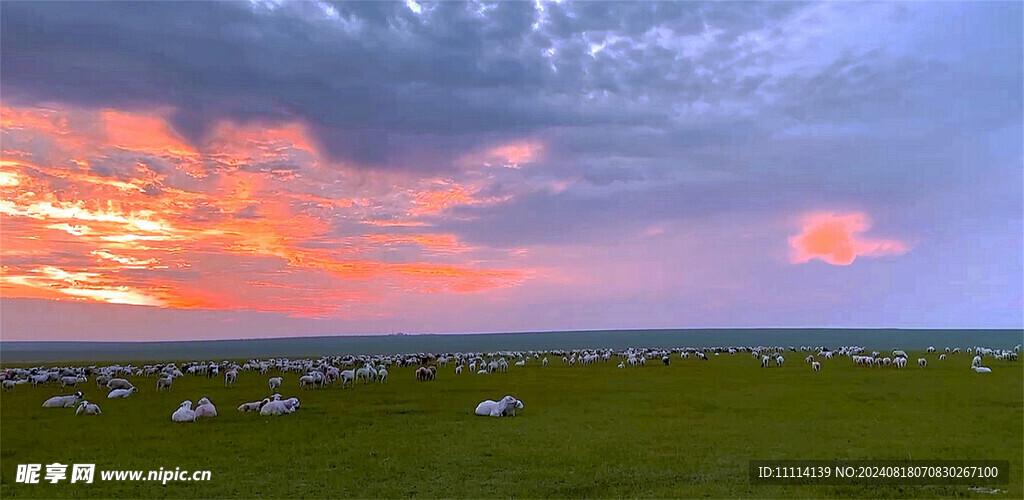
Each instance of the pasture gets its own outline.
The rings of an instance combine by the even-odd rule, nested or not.
[[[932,354],[925,370],[912,364],[905,369],[855,367],[849,358],[822,359],[822,372],[813,372],[800,353],[787,353],[785,366],[764,368],[747,353],[711,355],[708,362],[673,355],[670,367],[651,359],[645,367],[616,368],[618,359],[589,366],[567,366],[555,355],[547,368],[532,358],[525,367],[512,366],[507,373],[454,375],[454,364],[439,368],[437,381],[416,382],[412,367],[391,367],[388,384],[299,390],[297,373],[286,373],[279,393],[302,400],[299,411],[275,418],[236,412],[238,404],[268,397],[267,376],[242,371],[234,388],[224,388],[222,379],[188,375],[175,380],[171,393],[157,393],[154,378],[130,377],[141,391],[124,400],[112,400],[90,380],[79,388],[103,409],[99,417],[76,416],[74,410],[40,408],[46,398],[63,393],[58,386],[18,386],[0,396],[0,498],[391,497],[952,497],[1023,498],[1024,370],[1020,362],[992,362],[990,375],[970,371],[971,356],[961,353],[941,362]],[[1009,459],[1012,483],[992,495],[957,486],[756,486],[747,481],[749,459],[838,459]],[[15,484],[18,463],[96,463],[98,476],[93,484]],[[100,482],[99,470],[160,469],[212,470],[210,482]],[[216,404],[220,415],[211,420],[175,425],[169,417],[181,402],[206,396]],[[515,418],[475,417],[472,412],[478,402],[509,394],[521,399],[526,405]],[[911,351],[911,361],[925,354]]]

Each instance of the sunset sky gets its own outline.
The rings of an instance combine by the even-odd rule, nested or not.
[[[1024,14],[1021,2],[907,3],[413,3],[396,3],[276,2],[0,2],[0,147],[0,337],[4,340],[159,340],[405,332],[479,332],[581,329],[786,326],[1024,328]]]

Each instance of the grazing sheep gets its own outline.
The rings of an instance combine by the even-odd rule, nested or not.
[[[389,372],[388,373],[387,369],[382,367],[378,370],[377,375],[379,384],[380,383],[386,383]]]
[[[546,367],[548,364],[548,358],[545,356],[542,361],[542,366]]]
[[[196,419],[196,414],[192,409],[192,401],[186,400],[180,404],[179,408],[172,414],[172,422],[194,422]]]
[[[84,394],[80,391],[78,391],[72,395],[60,396],[55,396],[48,399],[42,404],[42,407],[47,408],[68,408],[77,406]]]
[[[224,375],[225,378],[224,387],[233,386],[237,379],[238,373],[236,369],[231,369],[226,371]]]
[[[946,354],[940,354],[940,356],[938,358],[939,361],[942,361],[946,359]]]
[[[123,398],[127,398],[133,393],[138,392],[138,388],[133,387],[129,389],[115,389],[109,392],[107,397],[108,399]]]
[[[283,377],[271,377],[268,381],[270,391],[272,392],[279,388],[283,383]]]
[[[78,406],[76,410],[76,415],[98,415],[102,413],[98,405],[83,400]]]
[[[918,363],[921,368],[923,368],[927,367],[927,359],[923,358],[918,358]]]
[[[173,377],[165,376],[157,379],[156,388],[158,392],[165,389],[170,392],[173,382]]]
[[[198,405],[194,411],[196,418],[211,418],[217,416],[217,411],[215,407],[209,399],[204,397],[198,401]]]
[[[299,378],[299,387],[304,388],[308,386],[312,386],[316,384],[316,380],[313,376],[309,375],[304,375]]]
[[[765,368],[770,366],[770,357],[766,355],[761,356],[761,368]]]
[[[430,370],[424,366],[420,366],[415,372],[415,376],[417,380],[422,382],[432,379],[432,374]]]
[[[663,365],[668,366],[670,365],[670,357],[667,355],[666,355],[662,357],[662,359]]]
[[[980,366],[982,361],[982,357],[979,355],[977,355],[973,358],[972,363],[972,367],[976,366]]]
[[[270,398],[266,398],[260,401],[245,403],[241,404],[237,409],[237,411],[242,412],[259,412],[262,408],[262,407],[270,402]]]
[[[340,372],[340,378],[342,382],[342,389],[347,385],[354,387],[355,385],[355,371],[350,369]]]
[[[821,363],[817,361],[813,361],[811,364],[814,371],[820,371],[821,367]]]
[[[16,381],[12,380],[3,380],[2,383],[3,390],[8,390],[12,389],[17,385],[18,385]]]
[[[77,387],[77,383],[83,383],[87,382],[86,377],[82,376],[66,376],[61,378],[61,386],[62,390],[69,386],[73,387]]]
[[[461,374],[463,370],[463,366],[461,365],[456,365],[455,370],[455,374],[457,375]]]
[[[785,358],[784,357],[780,355],[781,356],[777,356],[775,360],[776,361],[776,365],[777,367],[781,367],[784,363],[785,362]]]
[[[111,390],[118,389],[130,389],[134,387],[132,383],[125,379],[121,378],[115,378],[109,380],[106,384],[107,389]]]

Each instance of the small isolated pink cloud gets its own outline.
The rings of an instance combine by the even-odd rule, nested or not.
[[[816,258],[833,265],[851,265],[857,257],[875,257],[887,255],[897,255],[905,253],[909,250],[909,246],[901,241],[893,239],[865,239],[860,235],[871,227],[870,219],[866,214],[858,212],[844,214],[830,213],[819,213],[809,214],[803,217],[801,233],[788,239],[791,248],[790,261],[795,264],[804,263]]]

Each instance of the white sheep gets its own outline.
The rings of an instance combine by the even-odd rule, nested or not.
[[[299,387],[302,388],[309,386],[315,386],[317,380],[313,376],[309,375],[304,375],[299,378]]]
[[[48,399],[42,404],[42,407],[47,408],[68,408],[77,406],[84,394],[80,391],[78,391],[72,395],[60,396],[55,396]]]
[[[261,416],[281,415],[291,413],[294,411],[287,406],[283,401],[277,400],[272,400],[262,406],[260,413]]]
[[[767,355],[762,355],[761,360],[761,368],[765,368],[770,366],[770,357]]]
[[[165,376],[157,379],[157,383],[156,387],[157,391],[166,390],[170,391],[173,383],[173,378],[169,376]]]
[[[233,386],[237,379],[238,373],[236,369],[231,369],[226,371],[224,375],[225,378],[224,387]]]
[[[387,378],[389,373],[386,368],[381,367],[377,372],[377,378],[379,383],[385,383],[387,382]]]
[[[237,411],[242,412],[256,412],[260,411],[262,407],[270,402],[270,398],[265,398],[264,400],[246,403],[241,404],[237,409]]]
[[[486,400],[478,404],[474,413],[478,416],[490,416],[494,417],[511,416],[515,416],[515,407],[523,404],[511,396],[506,396],[497,402],[490,400]],[[509,408],[511,405],[511,411]]]
[[[138,392],[138,388],[133,387],[129,389],[115,389],[109,392],[107,396],[108,399],[123,398],[127,398],[133,393]]]
[[[946,359],[946,354],[940,354],[940,356],[938,358],[939,361],[942,361]]]
[[[130,389],[134,387],[132,383],[125,379],[121,378],[115,378],[109,380],[106,384],[107,389],[111,390],[118,389]]]
[[[785,358],[784,357],[780,355],[781,356],[777,356],[775,360],[776,361],[776,365],[777,367],[781,367],[784,363],[785,362]]]
[[[283,377],[273,377],[268,379],[268,383],[270,391],[272,392],[279,388],[283,383]]]
[[[976,366],[980,366],[982,361],[982,357],[980,355],[976,355],[972,360],[972,367]]]
[[[196,414],[192,409],[192,401],[186,400],[180,404],[179,408],[172,414],[172,422],[194,422],[196,419]]]
[[[98,405],[83,400],[79,405],[76,411],[76,415],[98,415],[102,413]]]
[[[194,411],[196,418],[211,418],[217,416],[217,411],[215,407],[209,399],[204,397],[198,401],[198,405]]]
[[[77,387],[77,383],[83,383],[87,382],[86,377],[82,376],[66,376],[61,378],[61,386],[62,390],[69,386],[73,387]]]
[[[918,363],[921,368],[923,368],[927,367],[927,359],[925,358],[918,358]]]
[[[991,373],[991,369],[989,367],[979,366],[972,366],[971,369],[977,373]]]
[[[461,365],[456,365],[455,370],[455,374],[458,375],[462,373],[463,369],[463,365],[459,364]]]
[[[546,367],[548,364],[548,358],[545,356],[542,361],[542,366]]]
[[[820,371],[821,367],[821,363],[817,361],[813,361],[811,364],[814,371]]]

